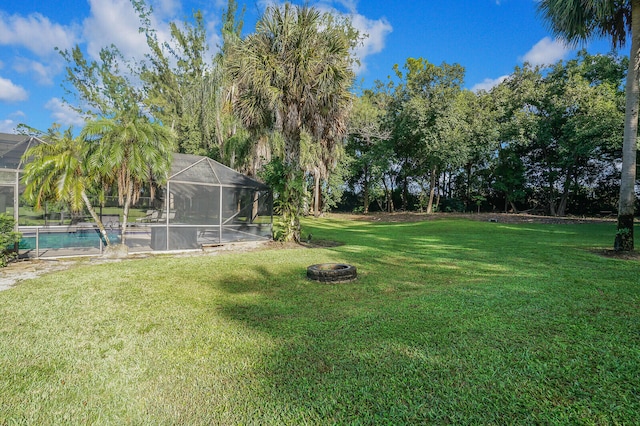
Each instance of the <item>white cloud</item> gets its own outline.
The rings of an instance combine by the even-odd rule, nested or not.
[[[0,132],[5,133],[16,133],[16,128],[18,124],[14,121],[10,119],[3,119],[5,120],[0,120]]]
[[[160,17],[169,18],[173,18],[178,14],[181,9],[181,4],[180,0],[153,0],[154,12]]]
[[[17,133],[16,129],[19,123],[15,119],[22,119],[27,116],[21,111],[19,110],[10,114],[6,119],[0,120],[0,132],[7,133]]]
[[[363,41],[362,45],[357,47],[355,53],[360,61],[360,67],[356,70],[357,74],[366,70],[366,57],[373,54],[378,53],[384,49],[387,36],[393,31],[391,24],[384,18],[376,20],[371,20],[360,14],[351,14],[352,25],[363,35],[368,35]]]
[[[144,34],[139,33],[140,21],[129,0],[89,0],[91,16],[83,21],[83,34],[87,42],[87,51],[90,57],[97,59],[102,48],[115,44],[126,58],[142,58],[144,54],[148,52],[148,48]]]
[[[25,17],[16,14],[9,15],[0,11],[0,45],[9,45],[25,47],[32,52],[41,57],[47,57],[56,55],[55,48],[68,49],[77,43],[79,28],[76,26],[65,26],[51,22],[48,18],[37,13],[31,14]]]
[[[369,36],[362,40],[362,44],[355,49],[355,55],[360,62],[360,66],[355,71],[357,74],[366,71],[366,58],[370,55],[378,53],[384,49],[387,37],[393,30],[392,26],[385,17],[376,20],[370,19],[356,11],[357,0],[324,0],[315,4],[321,11],[349,17],[354,28],[358,30],[360,34]],[[261,7],[264,8],[270,5],[280,5],[284,3],[279,0],[257,0],[257,4]],[[333,4],[337,4],[341,6],[343,10],[348,10],[348,13],[344,13],[337,9]]]
[[[353,13],[355,13],[357,9],[357,0],[335,0],[336,3],[340,4],[348,10]]]
[[[549,37],[545,37],[533,46],[525,55],[520,58],[521,61],[528,62],[533,66],[540,65],[549,65],[565,58],[572,49],[559,39],[553,40]]]
[[[385,17],[373,20],[357,12],[357,0],[329,0],[329,3],[337,4],[348,11],[345,15],[349,17],[354,28],[359,31],[361,36],[365,36],[362,41],[361,45],[357,46],[354,53],[360,63],[354,71],[358,74],[365,72],[367,67],[366,62],[366,58],[370,55],[381,52],[385,47],[387,37],[394,29]],[[330,13],[341,15],[342,13],[334,7],[320,3],[319,8]]]
[[[51,115],[54,119],[55,122],[65,126],[83,126],[85,121],[83,117],[64,103],[58,98],[52,98],[45,104],[45,108],[51,111]]]
[[[10,102],[23,101],[28,98],[28,94],[26,90],[22,87],[15,84],[10,80],[0,77],[0,101]]]
[[[49,86],[53,85],[53,77],[59,73],[63,68],[62,59],[50,61],[46,64],[36,61],[24,58],[16,58],[13,64],[13,69],[21,73],[30,73],[34,75],[38,84]]]
[[[481,90],[488,91],[494,87],[501,83],[509,77],[508,75],[504,75],[495,79],[491,79],[487,78],[480,83],[475,84],[470,90],[474,92],[477,92]]]
[[[83,35],[86,41],[88,56],[95,60],[99,59],[100,50],[113,44],[117,47],[126,59],[143,60],[145,54],[150,52],[147,43],[146,36],[139,32],[141,25],[140,19],[133,7],[130,0],[88,0],[90,5],[90,16],[83,23]],[[180,21],[182,17],[176,17],[180,13],[181,3],[177,0],[157,0],[153,2],[154,8],[153,12],[149,17],[151,27],[154,31],[160,43],[171,42],[169,21]],[[215,49],[215,43],[209,46]]]

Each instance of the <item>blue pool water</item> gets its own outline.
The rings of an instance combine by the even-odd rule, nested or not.
[[[78,230],[74,232],[54,233],[46,233],[41,231],[39,234],[39,249],[84,248],[100,248],[100,239],[97,230],[85,229],[87,230]],[[28,250],[36,248],[36,236],[33,234],[24,234],[19,244],[20,250]],[[108,232],[108,235],[111,242],[116,244],[120,242],[120,237],[119,233]]]

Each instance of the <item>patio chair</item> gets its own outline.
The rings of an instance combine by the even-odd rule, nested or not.
[[[165,210],[160,210],[156,215],[151,221],[152,222],[158,222],[163,223],[167,221],[167,214]],[[168,214],[168,218],[171,222],[172,221],[174,220],[176,216],[176,212],[175,210],[171,210]]]
[[[147,210],[145,216],[136,219],[136,222],[152,222],[157,221],[159,213],[157,210]]]

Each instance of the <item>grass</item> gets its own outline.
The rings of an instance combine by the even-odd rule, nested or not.
[[[341,241],[344,245],[326,248],[269,250],[216,256],[159,257],[80,267],[23,283],[0,294],[0,424],[335,424],[512,423],[633,424],[640,413],[640,270],[638,262],[609,259],[592,254],[589,249],[610,246],[615,225],[514,225],[456,220],[390,224],[325,219],[304,222],[304,234],[311,232],[314,240]],[[330,285],[305,280],[306,266],[325,262],[346,262],[357,266],[360,276],[356,282]]]

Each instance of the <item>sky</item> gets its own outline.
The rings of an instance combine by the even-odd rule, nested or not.
[[[610,52],[610,43],[606,40],[594,40],[585,45],[570,47],[555,39],[536,10],[538,0],[308,0],[309,4],[327,11],[348,15],[356,29],[367,36],[355,52],[360,60],[356,84],[363,88],[373,87],[375,80],[386,80],[393,72],[394,63],[402,66],[409,57],[421,57],[434,64],[457,63],[466,68],[465,88],[472,90],[489,89],[506,77],[525,61],[535,65],[549,64],[574,57],[579,48],[585,48],[592,54]],[[63,86],[66,64],[58,50],[69,50],[78,44],[89,59],[97,59],[100,48],[114,44],[130,59],[141,60],[147,50],[145,39],[138,31],[139,20],[129,0],[0,0],[0,132],[15,133],[16,126],[21,123],[45,131],[55,122],[65,127],[82,128],[83,119],[65,104],[64,100],[75,101],[65,93]],[[168,24],[172,21],[185,21],[197,10],[203,11],[212,55],[217,50],[222,15],[227,0],[146,0],[153,8],[152,22],[161,40],[168,40]],[[252,32],[259,17],[271,0],[238,0],[239,6],[245,5],[244,34]]]

